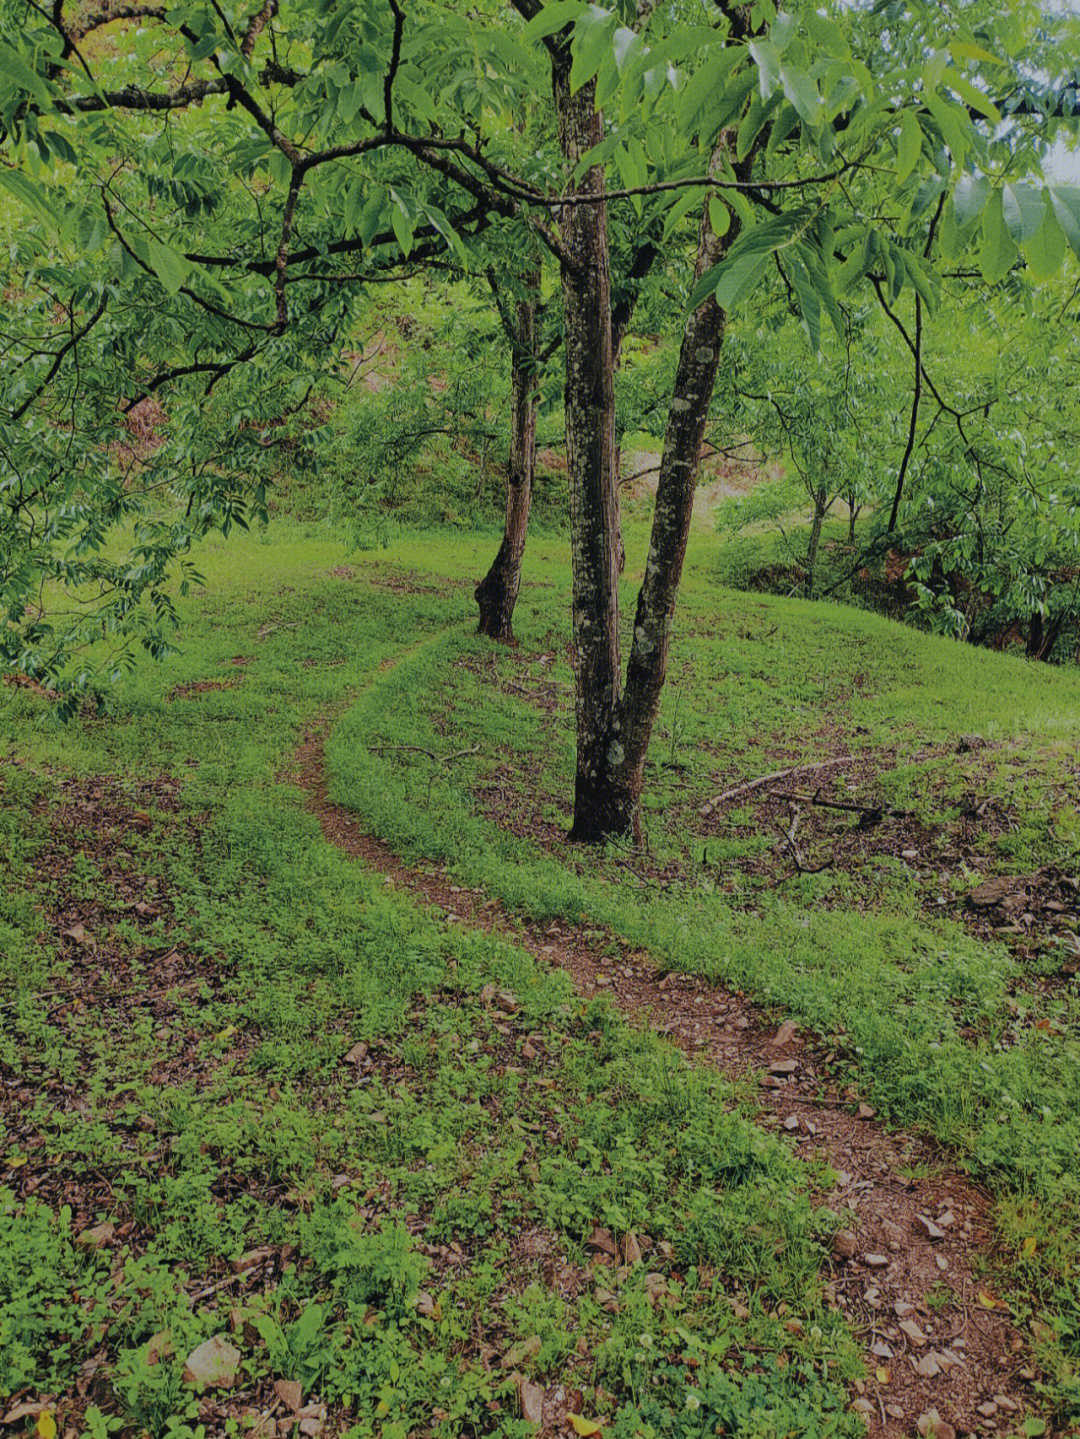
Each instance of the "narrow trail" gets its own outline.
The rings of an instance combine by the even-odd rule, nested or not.
[[[825,1161],[836,1173],[836,1184],[821,1198],[845,1218],[828,1265],[827,1291],[863,1344],[868,1376],[852,1399],[874,1436],[909,1436],[936,1432],[923,1416],[938,1411],[938,1439],[1019,1431],[1034,1373],[1025,1342],[979,1272],[995,1244],[990,1198],[969,1179],[955,1171],[945,1153],[924,1139],[885,1128],[851,1090],[839,1091],[825,1075],[821,1057],[789,1021],[778,1027],[742,995],[720,989],[695,976],[659,970],[646,954],[605,933],[601,955],[595,926],[586,933],[567,923],[538,924],[507,914],[498,900],[455,884],[444,868],[407,865],[384,843],[366,832],[355,814],[329,798],[324,763],[324,742],[339,706],[314,721],[297,753],[290,777],[302,787],[327,840],[423,903],[444,912],[448,921],[496,933],[525,948],[538,962],[564,969],[584,997],[604,992],[629,1020],[667,1037],[696,1063],[710,1064],[732,1079],[757,1075],[762,1124],[788,1132],[801,1156]]]

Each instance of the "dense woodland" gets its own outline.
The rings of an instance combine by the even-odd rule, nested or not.
[[[0,0],[0,673],[0,1424],[67,1436],[611,1434],[614,1439],[1080,1433],[1080,790],[1080,412],[1075,382],[1080,312],[1080,18],[1035,0],[851,0],[781,7],[714,0],[214,0],[174,5]]]

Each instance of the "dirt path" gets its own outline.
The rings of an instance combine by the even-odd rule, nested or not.
[[[384,843],[365,833],[354,814],[328,797],[323,754],[332,711],[312,727],[297,753],[294,777],[304,790],[328,840],[424,903],[445,911],[449,923],[464,923],[503,935],[527,949],[539,961],[565,969],[583,996],[605,991],[632,1023],[648,1023],[697,1062],[712,1064],[731,1078],[759,1075],[762,1122],[789,1131],[800,1154],[826,1161],[838,1178],[823,1200],[844,1217],[827,1276],[828,1292],[865,1345],[868,1379],[853,1399],[875,1437],[935,1433],[924,1417],[932,1410],[939,1414],[938,1439],[953,1439],[956,1434],[1016,1433],[1027,1403],[1027,1385],[1035,1376],[1025,1344],[1011,1325],[1005,1306],[979,1277],[983,1260],[995,1245],[989,1198],[950,1166],[946,1155],[925,1140],[886,1129],[852,1090],[841,1092],[826,1077],[822,1056],[801,1038],[793,1024],[774,1025],[743,996],[717,988],[694,976],[659,971],[646,954],[617,943],[619,959],[610,958],[612,936],[604,935],[604,957],[581,930],[564,923],[544,925],[518,921],[481,891],[462,888],[438,867],[407,867]]]

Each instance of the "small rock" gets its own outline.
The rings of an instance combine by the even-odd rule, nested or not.
[[[793,1059],[784,1059],[771,1062],[768,1067],[771,1074],[781,1076],[789,1076],[795,1074],[799,1068],[798,1062]]]
[[[796,1036],[798,1027],[795,1021],[788,1019],[782,1024],[770,1043],[777,1047],[783,1047],[790,1043]]]
[[[793,1132],[799,1130],[800,1126],[800,1121],[797,1115],[789,1115],[784,1121],[783,1127],[786,1131]]]
[[[956,1431],[954,1427],[942,1420],[936,1408],[930,1408],[917,1421],[917,1430],[922,1439],[957,1439]]]
[[[908,861],[912,861],[918,858],[919,852],[917,849],[906,849],[901,852],[902,858]]]
[[[841,1229],[833,1236],[833,1253],[838,1257],[846,1260],[854,1257],[857,1251],[857,1240],[855,1234],[850,1229]]]
[[[998,1405],[990,1400],[977,1405],[977,1413],[984,1418],[993,1418],[998,1412]]]
[[[899,1327],[913,1345],[917,1347],[925,1346],[928,1340],[919,1325],[910,1319],[904,1319],[899,1322]]]
[[[918,1361],[913,1361],[915,1370],[921,1377],[932,1378],[941,1374],[942,1370],[933,1354],[923,1355]]]
[[[221,1388],[233,1382],[241,1359],[241,1352],[219,1334],[204,1342],[189,1354],[186,1361],[183,1378],[185,1383],[193,1385],[201,1391],[208,1388]]]
[[[420,1291],[417,1296],[416,1303],[417,1312],[424,1317],[430,1317],[434,1314],[435,1304],[432,1294],[425,1291]]]
[[[868,1104],[864,1103],[859,1103],[856,1113],[856,1118],[860,1120],[868,1120],[874,1118],[876,1114],[876,1110]]]
[[[539,1427],[543,1425],[543,1410],[545,1395],[545,1388],[525,1378],[521,1378],[518,1388],[521,1406],[522,1415],[526,1423]]]
[[[368,1055],[369,1047],[366,1042],[359,1041],[350,1048],[343,1058],[343,1063],[355,1065],[361,1064]]]
[[[274,1390],[278,1397],[291,1412],[295,1413],[301,1409],[303,1404],[301,1383],[297,1381],[287,1380],[279,1380],[274,1383]]]
[[[863,1261],[868,1267],[875,1268],[885,1267],[889,1263],[887,1256],[879,1253],[868,1253],[863,1256]]]
[[[507,990],[503,990],[498,993],[496,1004],[503,1013],[512,1014],[517,1012],[519,1005],[516,995],[511,991]]]
[[[945,1231],[936,1223],[928,1217],[922,1214],[916,1214],[916,1221],[922,1226],[929,1238],[933,1240],[939,1240],[945,1238]]]
[[[300,1420],[299,1425],[299,1432],[310,1439],[314,1439],[321,1434],[323,1426],[323,1421],[315,1416],[308,1416]]]
[[[618,1256],[618,1250],[611,1232],[599,1226],[595,1226],[586,1241],[586,1247],[591,1248],[614,1258]]]

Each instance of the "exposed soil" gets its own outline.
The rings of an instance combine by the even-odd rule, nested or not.
[[[741,994],[726,992],[692,976],[658,971],[646,954],[624,947],[611,933],[563,924],[539,925],[505,914],[498,900],[453,884],[445,870],[424,866],[409,868],[382,842],[365,833],[353,814],[328,798],[322,748],[330,719],[311,728],[298,752],[296,774],[327,839],[424,903],[445,911],[448,923],[466,923],[520,942],[539,960],[566,970],[583,996],[605,993],[634,1024],[648,1023],[699,1063],[710,1063],[734,1079],[760,1075],[758,1095],[764,1123],[783,1128],[804,1156],[825,1161],[837,1174],[836,1184],[821,1199],[845,1219],[831,1261],[827,1290],[866,1344],[869,1378],[853,1399],[873,1435],[912,1436],[923,1413],[933,1408],[962,1435],[1009,1431],[1027,1405],[1027,1386],[1036,1376],[1024,1342],[982,1274],[995,1248],[990,1198],[951,1166],[946,1155],[926,1140],[886,1129],[852,1090],[840,1091],[829,1075],[828,1055],[807,1043],[789,1022],[778,1026]]]

